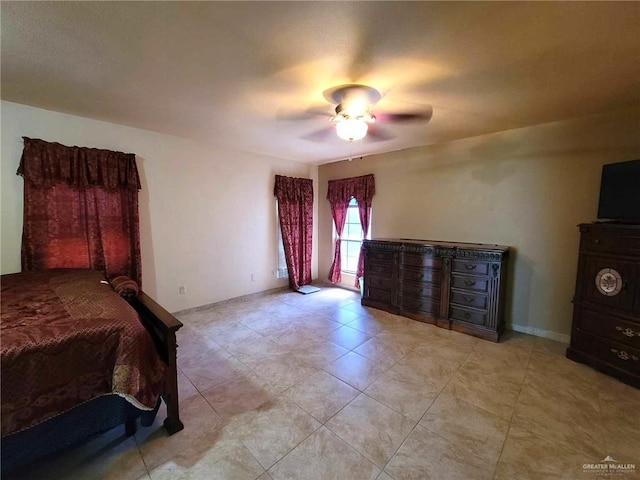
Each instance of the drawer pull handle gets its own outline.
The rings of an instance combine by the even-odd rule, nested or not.
[[[468,303],[472,302],[475,298],[474,296],[467,296],[463,295],[463,299]]]
[[[615,349],[611,348],[611,352],[617,355],[617,357],[621,359],[626,361],[630,360],[637,361],[640,359],[634,355],[629,355],[626,351],[622,350],[622,351]]]
[[[473,280],[464,280],[464,284],[469,287],[472,286],[473,286],[477,283]]]
[[[618,326],[616,326],[616,330],[621,332],[624,335],[631,338],[635,336],[638,336],[639,334],[638,332],[634,332],[631,328],[625,328]]]
[[[475,270],[477,266],[476,264],[465,264],[465,268],[468,270]]]

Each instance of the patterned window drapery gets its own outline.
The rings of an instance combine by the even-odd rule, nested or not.
[[[341,240],[346,220],[348,210],[349,200],[345,203],[341,201],[336,201],[331,203],[331,212],[336,232],[336,238],[334,246],[334,258],[329,273],[329,280],[333,283],[337,283],[341,281]]]
[[[341,254],[340,249],[342,233],[344,226],[349,200],[354,197],[358,205],[359,215],[364,237],[366,238],[369,228],[371,213],[372,198],[375,193],[375,183],[373,174],[362,176],[328,181],[327,197],[331,206],[331,210],[337,235],[334,252],[334,257],[329,274],[329,279],[333,284],[341,281]],[[364,259],[362,248],[358,259],[355,286],[360,287],[359,278],[363,275],[364,267]]]
[[[141,263],[138,202],[140,183],[134,154],[65,145],[24,137],[24,148],[18,172],[24,179],[24,213],[21,257],[23,270],[38,270],[54,268],[92,268],[102,272],[109,279],[125,274],[140,285],[142,278]]]
[[[289,278],[289,284],[292,289],[297,290],[302,286],[312,282],[311,268],[313,225],[313,183],[311,179],[287,177],[276,175],[275,179],[274,194],[277,199],[278,207],[278,214]]]

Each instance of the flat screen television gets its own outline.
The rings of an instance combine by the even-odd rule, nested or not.
[[[640,160],[629,161],[603,165],[602,172],[598,211],[598,219],[605,220],[614,220],[631,223],[640,223]]]

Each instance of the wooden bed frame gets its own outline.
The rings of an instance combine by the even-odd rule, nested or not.
[[[140,410],[116,394],[98,397],[29,429],[2,438],[1,446],[2,474],[10,473],[28,463],[76,445],[117,426],[124,424],[126,436],[132,435],[136,432],[138,418],[142,418],[142,425],[149,425],[153,420],[157,409],[152,412]],[[163,424],[168,433],[172,435],[185,427],[179,417],[179,400],[177,380],[177,351],[176,332],[184,325],[145,293],[141,291],[138,296],[127,300],[138,313],[141,321],[151,336],[161,359],[168,367],[167,381],[161,396],[166,405],[167,416]]]
[[[165,390],[162,396],[167,406],[167,417],[163,423],[170,436],[185,427],[179,417],[179,398],[177,380],[177,349],[176,332],[184,325],[145,293],[141,291],[138,296],[128,301],[138,313],[145,327],[151,335],[161,359],[166,363],[169,369]],[[127,433],[135,433],[129,431],[131,426],[127,424]]]

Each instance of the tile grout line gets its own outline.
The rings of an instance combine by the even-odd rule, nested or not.
[[[434,403],[440,395],[441,393],[446,387],[453,377],[461,367],[464,363],[470,354],[476,349],[477,345],[477,342],[475,346],[474,344],[474,348],[467,354],[467,356],[463,362],[461,362],[461,363],[453,374],[449,379],[449,380],[443,387],[438,395],[434,400]],[[415,350],[416,347],[413,347],[399,359],[395,362],[387,367],[385,370],[378,378],[383,375],[387,372],[403,358],[407,356],[410,353]],[[334,417],[340,413],[340,412],[355,400],[355,398],[357,398],[361,395],[359,395],[353,399],[345,405],[337,412],[325,422],[324,423],[320,422],[322,426],[323,426]],[[363,394],[370,398],[379,403],[379,402],[371,397],[365,393],[366,388],[362,390],[351,385],[353,387],[361,394]],[[405,439],[407,438],[419,423],[422,419],[426,413],[426,410],[425,412],[420,419],[416,423]],[[354,349],[359,348],[360,345],[359,345],[349,349],[349,353],[350,352],[358,353],[354,351],[356,350]],[[315,417],[308,412],[298,405],[296,403],[296,405],[308,414],[315,418]],[[368,357],[364,355],[362,355],[363,357],[367,359],[375,362],[375,360]],[[338,380],[343,381],[345,381],[337,377],[329,372],[326,372],[338,379]],[[284,391],[281,395],[295,386],[295,384]],[[251,327],[245,324],[242,324],[246,327],[252,330],[252,331],[256,331],[252,329],[251,328]],[[381,332],[380,332],[372,337],[373,338],[377,338],[379,334],[380,333],[382,333],[385,331]],[[344,326],[352,322],[348,322],[347,324],[343,324],[340,326]],[[265,336],[259,333],[261,332],[255,332],[257,333],[264,337]],[[395,411],[392,407],[388,407],[393,411]],[[397,448],[396,451],[394,453],[390,458],[392,458],[395,453],[397,452]],[[298,381],[298,385],[299,383],[307,379],[304,379],[299,382]],[[385,467],[383,467],[382,470],[383,472]],[[399,412],[395,412],[397,413],[403,415]],[[364,333],[368,335],[368,333],[364,332]],[[400,444],[402,445],[404,442],[404,441]],[[337,360],[338,359],[334,359],[333,361]],[[232,354],[231,354],[232,356],[234,355]],[[343,441],[345,440],[343,439],[342,439]],[[354,327],[349,327],[352,328]],[[367,342],[362,342],[365,343]],[[409,417],[404,417],[407,418]]]
[[[370,459],[368,455],[363,452],[358,448],[350,443],[345,439],[338,433],[334,431],[329,427],[324,427],[337,437],[348,446],[358,453],[364,458],[372,464],[375,468],[380,470],[380,474],[378,476],[384,471],[383,468],[378,467],[378,465],[371,459]],[[352,403],[355,399],[354,399],[348,403]],[[339,413],[335,413],[334,417],[338,414]],[[357,398],[360,396],[356,397]]]
[[[389,458],[383,467],[382,471],[395,478],[385,470],[388,465],[393,458],[406,442],[407,440],[415,430],[418,426],[431,407],[437,400],[450,382],[467,360],[471,353],[476,350],[477,345],[477,341],[474,346],[469,352],[465,358],[458,367],[440,391],[431,404],[425,411],[398,447],[394,452]]]
[[[584,455],[585,451],[575,448],[570,444],[561,442],[556,439],[548,437],[537,432],[531,430],[525,426],[521,427],[532,435],[540,439],[542,439],[557,446],[571,451],[575,453]],[[543,350],[537,350],[533,347],[529,357],[529,359],[526,370],[518,397],[514,406],[514,410],[512,413],[512,417],[510,421],[509,429],[505,438],[505,443],[512,425],[513,416],[515,413],[515,405],[517,405],[521,395],[527,375],[530,371],[531,359],[536,351],[545,355],[551,355]],[[501,451],[500,459],[502,455],[502,449]]]
[[[313,374],[309,376],[304,378],[292,385],[288,387],[277,395],[276,396],[275,398],[282,398],[287,401],[289,401],[306,414],[310,416],[312,418],[319,424],[318,428],[314,429],[310,434],[306,436],[286,453],[281,457],[277,459],[274,463],[267,468],[265,468],[251,452],[251,451],[242,440],[240,440],[243,445],[256,461],[263,469],[268,475],[268,470],[272,468],[295,449],[312,435],[317,432],[320,428],[324,427],[325,425],[333,416],[329,418],[326,422],[321,422],[316,418],[309,412],[308,412],[294,401],[284,397],[287,391],[291,390],[292,389],[312,376],[313,376]],[[198,390],[198,391],[216,414],[223,418],[207,400],[202,394],[203,393]],[[249,326],[245,324],[242,324],[247,328],[248,328],[256,333],[260,335],[264,338],[266,338],[267,337],[254,330]],[[225,349],[231,356],[249,368],[245,363],[241,360],[237,358],[230,352],[229,352]],[[345,407],[358,397],[360,395],[357,395],[357,396],[346,404],[343,408]],[[324,340],[328,341],[328,342],[346,349],[346,347],[343,347],[334,343],[327,339]],[[348,351],[338,357],[339,358],[340,358],[345,355],[349,352],[353,350],[346,350]],[[319,371],[324,371],[321,366],[314,374],[318,372]],[[337,380],[339,380],[348,385],[350,385],[349,384],[340,379]],[[214,386],[210,387],[212,388],[206,389],[209,390],[216,387]],[[241,375],[237,375],[232,378],[235,378]],[[355,389],[361,393],[358,389],[352,386]],[[331,375],[330,373],[325,371],[325,373]],[[290,351],[286,353],[291,353],[291,351]],[[334,361],[338,359],[335,359],[331,361]],[[334,378],[336,378],[337,379],[338,378],[334,376]],[[252,372],[254,371],[250,369]],[[223,383],[225,382],[221,382],[219,383]],[[277,320],[277,317],[273,317],[276,318]],[[267,381],[266,379],[263,380]],[[335,432],[331,432],[334,433],[335,435]],[[349,445],[348,442],[347,445]],[[341,408],[340,411],[342,410]]]
[[[513,418],[519,401],[523,391],[525,382],[530,369],[531,364],[531,360],[533,352],[533,346],[529,352],[527,360],[527,364],[520,388],[509,419],[509,425],[501,448],[498,457],[494,470],[493,478],[495,479],[497,474],[500,463],[504,450],[505,445],[509,436],[512,426]]]
[[[315,429],[310,433],[283,455],[279,458],[268,468],[264,469],[266,473],[270,475],[268,471],[275,466],[288,455],[292,452],[305,441],[323,427],[324,425],[316,419],[311,414],[307,412],[299,406],[294,402],[292,402],[295,406],[299,408],[308,415],[315,421],[319,424],[319,427]],[[259,462],[258,462],[261,466],[263,465]]]
[[[479,343],[477,341],[467,354],[462,362],[458,366],[431,403],[431,404],[415,424],[409,433],[390,457],[381,470],[379,474],[386,473],[384,470],[392,458],[396,455],[398,451],[406,442],[409,436],[412,434],[433,405],[440,397],[452,380],[468,360],[471,354],[478,350]],[[308,438],[319,430],[323,425],[327,429],[326,425],[331,419],[340,414],[342,411],[362,394],[363,394],[375,401],[389,408],[393,411],[396,410],[380,402],[374,398],[369,396],[365,391],[371,384],[378,379],[375,379],[361,390],[358,388],[352,385],[328,371],[324,370],[325,364],[318,369],[318,371],[322,371],[330,375],[340,381],[354,388],[358,392],[357,396],[348,402],[333,415],[324,422],[319,422],[320,426],[306,437],[270,467],[271,468],[278,463]],[[355,321],[357,321],[357,318],[346,323],[335,322],[340,324],[337,328],[341,328],[343,326],[348,326],[366,335],[371,336],[371,338],[377,338],[381,333],[385,333],[387,330],[382,330],[375,334],[361,330],[349,325]],[[516,406],[518,402],[524,387],[524,382],[528,373],[529,372],[533,348],[529,352],[525,372],[516,400]],[[361,344],[350,348],[337,344],[347,350],[344,354],[328,363],[332,363],[348,353],[353,352],[371,361],[375,362],[376,361],[364,355],[358,354],[359,353],[354,351],[367,341]],[[515,407],[513,408],[509,421],[509,427],[505,436],[505,441],[502,446],[494,471],[494,476],[504,448],[504,444],[508,436],[515,411]],[[382,374],[376,378],[379,378],[390,370],[409,354],[414,351],[416,347],[413,347],[412,349],[395,362],[387,367]],[[295,384],[289,387],[278,395],[281,396],[296,386],[308,379],[310,376],[301,380]],[[296,406],[309,415],[317,421],[317,419],[298,404],[293,402]],[[421,425],[424,429],[429,431],[442,438],[446,441],[448,441],[446,438],[436,432],[432,432],[428,428]],[[352,446],[336,433],[329,429],[331,432],[337,436],[348,445],[358,451],[360,451]],[[260,335],[264,338],[267,338],[262,334],[254,330],[249,325],[241,324]],[[349,309],[344,309],[351,313],[355,313],[360,316],[362,315]],[[321,336],[324,339],[332,343],[330,340]],[[364,457],[368,460],[367,456],[361,453]],[[230,355],[236,358],[231,352]],[[377,464],[373,463],[377,468]],[[403,415],[399,412],[395,412],[397,413]],[[483,409],[481,410],[485,411],[487,410]]]

